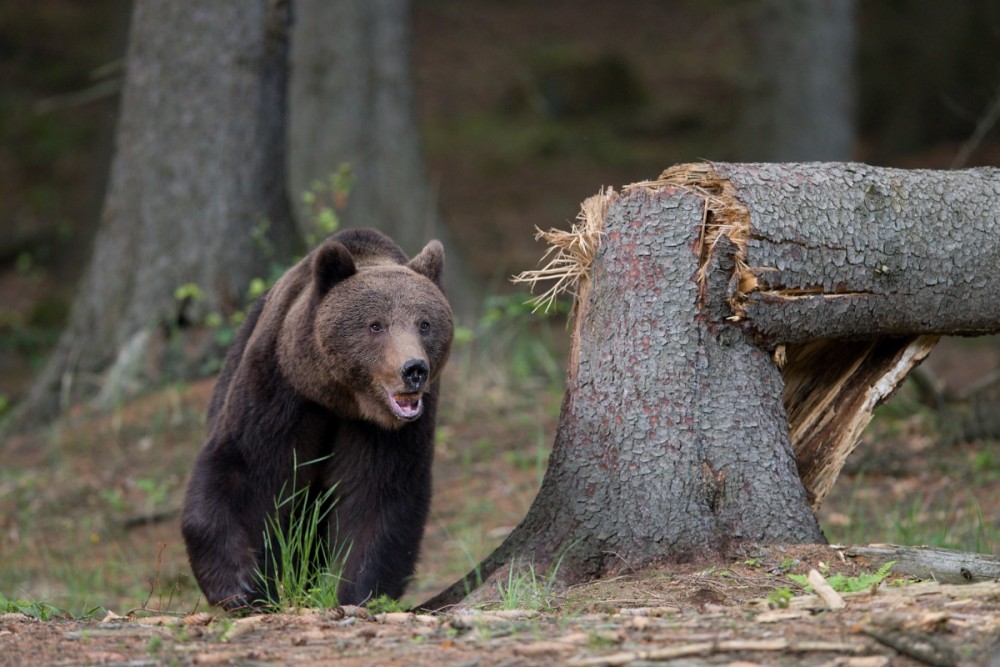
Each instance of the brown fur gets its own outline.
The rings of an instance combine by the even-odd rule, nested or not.
[[[276,498],[294,482],[320,493],[336,484],[336,503],[329,527],[331,547],[351,545],[340,593],[341,603],[358,603],[382,593],[398,598],[414,568],[430,501],[430,474],[439,377],[449,352],[453,330],[452,313],[440,288],[444,249],[433,240],[410,262],[394,242],[374,230],[348,230],[334,235],[288,271],[251,310],[228,354],[209,407],[208,440],[194,466],[181,523],[193,571],[208,600],[234,609],[252,603],[268,592],[256,572],[268,570],[261,558],[266,517],[274,515]]]

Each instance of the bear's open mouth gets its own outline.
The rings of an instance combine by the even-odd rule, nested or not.
[[[391,393],[389,403],[391,409],[396,417],[405,420],[413,420],[420,416],[423,408],[422,397],[422,392],[414,392],[412,393]]]

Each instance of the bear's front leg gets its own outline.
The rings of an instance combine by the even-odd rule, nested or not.
[[[338,591],[338,603],[361,605],[381,595],[396,599],[401,597],[415,570],[429,507],[430,493],[416,492],[410,495],[403,494],[375,505],[359,506],[349,501],[340,506],[330,519],[331,544],[344,544],[347,552],[342,573],[342,582]]]
[[[261,551],[266,508],[259,506],[259,486],[251,477],[244,462],[232,447],[210,445],[201,452],[193,470],[186,497],[182,521],[182,532],[187,546],[190,563],[195,576],[208,601],[230,611],[253,606],[268,598],[259,573],[258,555]]]

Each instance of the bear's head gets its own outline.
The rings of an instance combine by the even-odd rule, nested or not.
[[[308,282],[287,315],[279,343],[279,357],[283,371],[297,391],[345,418],[366,420],[392,430],[419,418],[424,410],[424,394],[435,385],[449,354],[454,325],[451,309],[441,289],[444,254],[441,243],[433,239],[410,262],[398,263],[398,257],[363,255],[353,256],[347,246],[329,238],[303,261],[308,265]]]

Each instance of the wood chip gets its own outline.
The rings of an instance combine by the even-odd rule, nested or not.
[[[622,616],[637,617],[657,617],[675,614],[679,614],[681,610],[677,607],[669,606],[659,606],[657,607],[645,607],[623,608],[618,611],[618,615]]]
[[[235,638],[252,632],[264,625],[267,621],[268,617],[264,615],[255,615],[234,620],[232,626],[221,637],[222,641],[229,641]]]
[[[516,646],[513,649],[514,654],[523,657],[531,657],[552,654],[557,654],[576,650],[574,645],[558,641],[549,641],[545,640]]]
[[[180,625],[182,621],[181,617],[164,615],[156,615],[158,616],[139,617],[135,619],[138,624],[152,626],[165,626],[170,627]]]
[[[533,618],[539,615],[538,610],[524,609],[514,609],[510,610],[502,610],[486,612],[483,614],[486,616],[492,616],[505,619],[514,619]]]
[[[210,624],[215,618],[211,613],[205,612],[200,612],[192,614],[184,616],[181,622],[182,626],[202,626]]]
[[[824,601],[829,609],[834,610],[842,609],[847,605],[843,597],[831,587],[823,576],[815,569],[811,569],[808,574],[807,580],[814,590]]]
[[[412,617],[416,622],[427,625],[437,625],[441,623],[442,617],[434,615],[428,614],[417,614]]]
[[[204,665],[219,665],[237,661],[241,657],[240,653],[232,651],[220,651],[218,652],[202,653],[194,655],[192,659],[193,664]]]
[[[406,612],[388,612],[376,615],[376,620],[381,623],[396,624],[401,624],[410,623],[414,618],[413,614]]]
[[[804,618],[808,618],[812,615],[809,611],[800,609],[777,609],[779,610],[766,611],[757,615],[754,620],[758,623],[762,624],[783,622],[791,620],[795,620]]]

